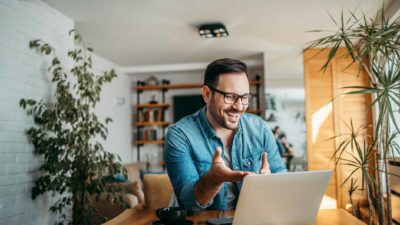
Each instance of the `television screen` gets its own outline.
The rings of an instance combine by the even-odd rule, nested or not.
[[[198,110],[205,105],[202,95],[186,95],[182,96],[174,96],[173,99],[174,120],[174,123],[178,121],[182,118],[186,116],[194,113]]]

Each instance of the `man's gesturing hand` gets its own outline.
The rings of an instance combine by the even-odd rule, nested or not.
[[[221,147],[217,147],[212,159],[212,167],[209,172],[212,176],[215,182],[217,183],[230,182],[234,182],[238,181],[243,180],[244,176],[251,174],[251,172],[238,171],[234,171],[227,166],[224,161],[221,155],[222,151]]]
[[[247,175],[251,174],[251,172],[234,171],[227,166],[224,162],[223,158],[221,157],[222,151],[221,147],[217,147],[212,159],[212,165],[208,172],[197,182],[194,188],[194,194],[195,198],[201,205],[205,205],[211,201],[218,193],[224,182],[233,182],[242,180]]]
[[[271,173],[267,158],[267,154],[268,153],[264,152],[262,154],[262,163],[259,173],[262,174],[269,174]]]

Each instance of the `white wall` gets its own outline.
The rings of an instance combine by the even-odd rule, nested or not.
[[[104,84],[101,95],[101,100],[96,107],[96,112],[103,123],[106,117],[112,118],[113,122],[107,125],[109,135],[103,145],[104,149],[119,155],[124,163],[132,162],[132,156],[131,145],[132,141],[131,128],[131,108],[130,101],[131,93],[130,78],[125,74],[120,71],[119,66],[98,56],[93,55],[93,59],[94,71],[98,74],[104,71],[114,68],[118,76],[110,83]]]
[[[295,119],[297,114],[304,116],[305,110],[304,72],[303,67],[303,57],[302,50],[296,48],[294,49],[288,49],[264,52],[264,61],[265,93],[268,93],[275,98],[276,106],[276,111],[271,110],[267,110],[266,114],[266,118],[268,118],[272,112],[276,117],[276,122],[267,122],[272,129],[276,126],[280,127],[282,131],[286,133],[288,141],[293,144],[296,156],[300,156],[305,155],[306,125],[304,120]]]
[[[269,87],[270,88],[285,88],[289,87],[302,88],[304,87],[304,79],[303,58],[302,49],[294,48],[292,49],[287,49],[271,51],[264,52],[264,65],[265,87],[267,91]]]
[[[25,130],[33,124],[32,119],[27,117],[25,112],[19,106],[19,99],[24,98],[49,98],[50,89],[48,77],[44,73],[47,69],[45,60],[37,54],[29,49],[28,44],[30,40],[37,38],[44,38],[55,47],[59,55],[65,55],[67,49],[73,47],[73,41],[68,35],[68,31],[74,27],[74,22],[40,1],[30,1],[0,0],[0,7],[0,224],[53,224],[49,215],[47,202],[45,198],[40,198],[35,201],[31,201],[31,189],[36,171],[40,163],[39,159],[33,155],[32,148],[25,134]]]
[[[74,42],[67,32],[74,27],[74,22],[57,11],[40,1],[0,0],[0,225],[21,224],[35,224],[42,225],[55,223],[48,211],[50,198],[41,197],[32,202],[31,197],[31,190],[37,169],[41,161],[33,154],[33,146],[29,144],[25,131],[33,125],[32,118],[27,116],[24,110],[19,107],[20,98],[51,99],[51,84],[47,74],[48,60],[28,48],[29,40],[40,38],[48,42],[54,47],[61,61],[68,64],[66,57],[67,50],[73,48]],[[124,161],[130,161],[130,108],[129,104],[130,90],[126,75],[121,74],[111,85],[105,87],[98,110],[102,117],[111,116],[115,121],[109,128],[109,137],[104,146],[107,150],[120,154]],[[102,70],[114,67],[119,71],[117,66],[99,57],[94,56],[94,70]],[[117,97],[125,98],[126,104],[119,105],[114,101]]]
[[[306,132],[305,115],[305,111],[304,90],[301,88],[269,88],[267,92],[269,96],[274,98],[276,105],[276,110],[267,110],[267,119],[272,113],[277,121],[267,121],[267,123],[272,130],[276,126],[280,126],[282,133],[283,131],[286,135],[289,143],[293,144],[294,151],[296,156],[304,156],[306,149]],[[293,95],[297,95],[297,98],[289,97]]]

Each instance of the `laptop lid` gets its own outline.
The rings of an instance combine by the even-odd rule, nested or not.
[[[250,175],[245,177],[243,183],[240,193],[233,221],[233,225],[252,225],[281,224],[290,225],[297,224],[305,225],[314,223],[327,185],[332,172],[330,169],[323,171],[314,171],[287,173],[272,174],[266,175]]]

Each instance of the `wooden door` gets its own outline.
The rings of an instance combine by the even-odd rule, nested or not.
[[[368,79],[363,71],[358,78],[357,76],[358,65],[355,64],[349,67],[351,60],[350,58],[338,57],[334,58],[324,73],[321,68],[326,61],[330,49],[326,49],[319,54],[320,49],[309,49],[304,54],[304,69],[306,96],[306,114],[307,136],[307,153],[309,170],[333,169],[334,171],[327,188],[326,193],[326,197],[336,201],[337,207],[344,208],[348,200],[348,185],[340,186],[354,168],[341,165],[335,166],[336,161],[333,157],[335,150],[350,131],[347,125],[352,121],[355,128],[361,127],[366,124],[371,124],[371,113],[367,113],[370,102],[369,96],[363,95],[344,95],[343,93],[350,90],[342,88],[346,86],[364,86],[368,85]],[[339,55],[343,55],[344,49],[339,49]],[[354,175],[360,181],[359,174]]]

